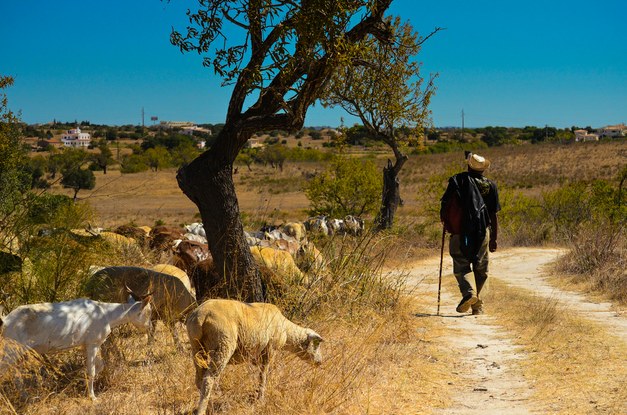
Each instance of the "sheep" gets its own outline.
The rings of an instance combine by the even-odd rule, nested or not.
[[[264,399],[269,364],[276,350],[284,348],[294,353],[299,357],[317,364],[323,362],[319,344],[323,341],[321,336],[313,330],[299,326],[284,317],[276,306],[268,303],[245,303],[234,300],[220,299],[212,299],[206,301],[190,314],[186,324],[196,372],[196,385],[200,392],[197,414],[202,415],[206,412],[213,386],[228,363],[240,363],[246,359],[260,366],[259,388],[257,398]]]
[[[174,326],[176,321],[183,321],[186,316],[196,305],[195,297],[186,287],[184,283],[177,277],[141,267],[121,266],[110,266],[97,271],[89,279],[86,286],[88,295],[95,300],[118,301],[125,296],[125,286],[137,293],[145,293],[152,289],[153,321],[162,320],[170,330],[176,345],[180,350],[180,343]],[[149,342],[154,341],[154,324],[149,333]]]
[[[198,262],[212,257],[211,256],[207,244],[186,240],[179,240],[173,248],[174,254],[172,258],[172,264],[184,270],[191,275],[191,272]],[[192,286],[194,286],[194,281],[192,280]]]
[[[311,241],[309,241],[301,246],[295,256],[295,259],[300,268],[307,272],[312,272],[316,273],[325,270],[327,263],[322,254]]]
[[[187,289],[192,293],[192,288],[190,279],[187,273],[182,269],[174,265],[168,264],[157,264],[150,267],[149,269],[157,272],[174,276],[181,280]]]
[[[298,242],[302,243],[306,238],[306,232],[305,225],[301,222],[289,222],[284,224],[282,228],[283,232],[289,236],[295,238]]]
[[[154,250],[165,250],[170,249],[174,241],[178,239],[183,239],[185,232],[179,228],[166,226],[157,226],[151,230],[150,235],[149,247]]]
[[[345,224],[343,220],[341,219],[328,219],[327,222],[327,226],[329,230],[329,235],[342,234],[344,233],[345,228]]]
[[[293,258],[289,252],[270,247],[254,246],[250,247],[251,252],[257,263],[266,265],[268,267],[280,273],[296,279],[296,280],[305,282],[305,277],[301,270],[297,266]]]
[[[115,327],[129,322],[141,330],[149,330],[151,323],[150,295],[137,302],[131,297],[127,303],[107,303],[84,299],[78,299],[66,302],[31,304],[18,307],[0,321],[3,338],[11,341],[4,341],[4,359],[0,365],[0,374],[4,371],[2,365],[13,365],[27,352],[32,351],[42,354],[55,353],[82,346],[86,357],[86,369],[88,377],[88,395],[92,400],[96,398],[94,391],[94,379],[103,368],[104,363],[98,354],[102,345]]]

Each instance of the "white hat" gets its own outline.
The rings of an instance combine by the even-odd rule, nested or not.
[[[481,156],[477,154],[470,153],[467,160],[468,165],[471,169],[475,171],[482,172],[490,166],[490,161]]]

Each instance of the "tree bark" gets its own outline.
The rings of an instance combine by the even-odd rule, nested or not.
[[[383,182],[382,203],[381,208],[376,221],[376,228],[378,231],[391,228],[393,224],[396,211],[401,202],[400,191],[400,183],[398,179],[398,175],[403,165],[407,159],[407,156],[403,155],[397,157],[394,166],[388,158],[388,164],[383,170]]]
[[[227,297],[249,302],[261,302],[266,299],[259,272],[246,241],[232,175],[234,157],[230,157],[224,146],[215,146],[198,157],[189,164],[178,171],[177,177],[178,185],[187,197],[198,206],[207,237],[208,244],[216,269],[221,275],[224,286],[223,290]],[[197,289],[197,297],[200,301],[211,288],[202,283]]]

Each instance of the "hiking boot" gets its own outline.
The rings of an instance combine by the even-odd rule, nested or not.
[[[483,304],[482,300],[478,299],[477,300],[471,307],[472,307],[472,315],[479,315],[484,314],[483,305]]]
[[[469,295],[464,297],[463,298],[459,304],[456,309],[456,311],[460,313],[464,313],[468,311],[472,305],[476,303],[479,299],[475,296],[473,295]]]

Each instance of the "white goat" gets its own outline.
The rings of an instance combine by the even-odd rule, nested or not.
[[[18,344],[10,345],[5,340],[4,345],[5,351],[3,365],[14,365],[26,352],[32,351],[42,354],[54,353],[82,346],[86,357],[86,369],[88,377],[88,397],[95,399],[93,383],[95,377],[102,369],[104,364],[98,355],[101,346],[114,328],[125,323],[130,323],[142,330],[149,330],[151,323],[150,295],[140,301],[136,301],[130,298],[128,303],[106,303],[85,299],[78,299],[66,302],[23,305],[15,309],[0,321],[3,331],[2,336]]]
[[[193,224],[185,225],[184,227],[187,233],[189,233],[201,236],[206,239],[206,233],[204,227],[202,223],[191,223]]]
[[[213,386],[228,363],[240,363],[246,359],[261,367],[258,395],[259,400],[264,397],[268,369],[270,361],[275,351],[284,348],[294,353],[301,358],[317,364],[321,364],[322,358],[319,346],[323,339],[313,330],[299,326],[284,317],[276,306],[266,303],[245,303],[233,300],[214,299],[206,301],[190,314],[187,321],[187,329],[191,345],[196,372],[196,385],[200,391],[200,397],[197,414],[205,415]]]

